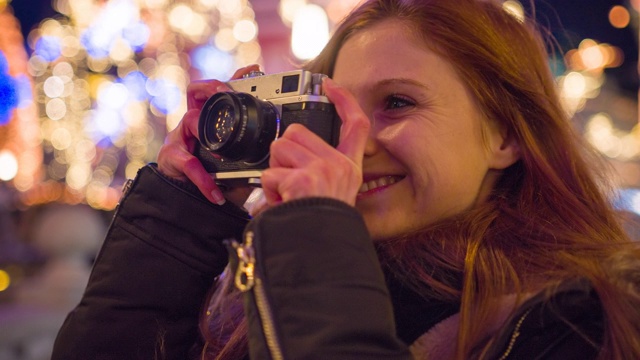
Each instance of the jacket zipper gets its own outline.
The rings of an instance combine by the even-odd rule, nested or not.
[[[235,286],[242,292],[252,291],[262,325],[262,330],[272,359],[277,360],[282,360],[284,359],[276,331],[272,312],[261,278],[256,274],[255,267],[256,265],[255,252],[253,245],[254,233],[248,230],[245,235],[245,240],[243,244],[233,241],[232,245],[235,250],[238,257],[238,266],[234,277]]]
[[[508,358],[514,346],[516,341],[520,334],[520,328],[522,324],[532,309],[530,309],[524,313],[519,319],[515,326],[513,331],[508,345],[507,348],[503,354],[499,359],[500,360],[504,360]]]

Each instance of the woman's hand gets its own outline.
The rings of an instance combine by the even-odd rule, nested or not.
[[[207,99],[218,92],[232,91],[225,83],[217,80],[195,81],[187,87],[187,111],[176,128],[168,134],[159,152],[157,161],[159,170],[166,176],[184,181],[191,180],[208,200],[219,205],[225,204],[226,199],[222,192],[217,186],[211,174],[206,171],[198,158],[193,155],[198,138],[198,125],[200,112]],[[236,71],[231,79],[238,79],[250,72],[259,70],[259,65],[252,65]],[[236,194],[227,194],[230,200],[236,204],[242,200],[233,198]]]
[[[338,114],[342,120],[339,145],[335,149],[301,124],[291,124],[282,136],[271,144],[269,168],[263,172],[261,180],[268,207],[279,203],[306,197],[330,197],[354,205],[358,191],[362,183],[362,164],[365,146],[369,134],[370,122],[355,99],[349,92],[335,84],[332,80],[327,78],[323,84],[326,95],[335,106]]]

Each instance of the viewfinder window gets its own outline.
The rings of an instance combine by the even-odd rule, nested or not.
[[[282,86],[281,88],[283,93],[295,92],[298,91],[299,81],[300,74],[296,75],[294,75],[284,76],[282,80]]]

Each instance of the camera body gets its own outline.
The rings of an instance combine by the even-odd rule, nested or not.
[[[208,172],[215,173],[216,181],[247,181],[252,184],[259,184],[260,173],[269,166],[269,145],[281,136],[288,126],[295,123],[302,124],[334,147],[338,144],[341,121],[336,113],[335,108],[324,94],[322,88],[322,80],[326,75],[312,73],[303,69],[269,75],[252,73],[242,79],[229,81],[228,85],[235,91],[215,94],[205,102],[199,120],[199,142],[194,153],[201,161]]]

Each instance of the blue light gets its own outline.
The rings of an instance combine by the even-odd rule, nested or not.
[[[12,113],[18,104],[18,96],[15,79],[8,74],[8,62],[0,50],[0,126],[5,125],[10,121]]]
[[[15,77],[15,82],[19,101],[17,106],[20,108],[25,108],[33,102],[33,91],[30,80],[25,74],[20,74]]]
[[[129,91],[129,92],[135,99],[139,101],[143,101],[148,99],[148,94],[146,88],[147,77],[143,73],[139,71],[133,71],[126,75],[121,81]]]
[[[84,31],[81,36],[81,43],[84,47],[89,55],[95,58],[104,58],[108,56],[115,43],[120,40],[124,42],[135,52],[143,50],[150,36],[150,30],[146,24],[137,19],[136,15],[141,11],[134,0],[120,0],[118,1],[109,1],[97,20],[92,23],[91,27]]]
[[[89,125],[87,128],[93,139],[97,143],[108,139],[110,143],[116,141],[125,131],[127,127],[123,117],[119,111],[107,108],[99,108],[92,111],[89,120]]]
[[[640,215],[640,190],[636,188],[623,188],[618,190],[617,195],[614,199],[613,204],[616,209],[621,210],[632,212]]]
[[[102,32],[98,29],[94,28],[89,28],[81,35],[80,40],[82,45],[90,56],[96,58],[103,58],[108,56],[113,41],[110,35],[106,32]]]
[[[46,36],[46,35],[39,38],[36,42],[35,46],[34,53],[42,58],[48,62],[52,62],[59,58],[62,51],[62,47],[60,38],[53,36]]]
[[[134,52],[139,52],[143,50],[147,43],[149,39],[150,35],[150,29],[145,23],[141,22],[137,22],[123,29],[122,34],[122,38],[127,41],[130,45]]]
[[[204,45],[195,49],[192,54],[192,63],[194,67],[200,71],[202,78],[215,79],[220,79],[227,78],[234,67],[234,62],[233,57],[229,54],[220,50],[213,46],[209,45]]]
[[[5,57],[3,52],[1,50],[0,52],[0,74],[8,72],[9,66],[7,59]]]
[[[180,89],[175,84],[163,79],[151,80],[147,81],[147,90],[152,97],[150,103],[163,114],[170,114],[178,109],[182,96]]]

